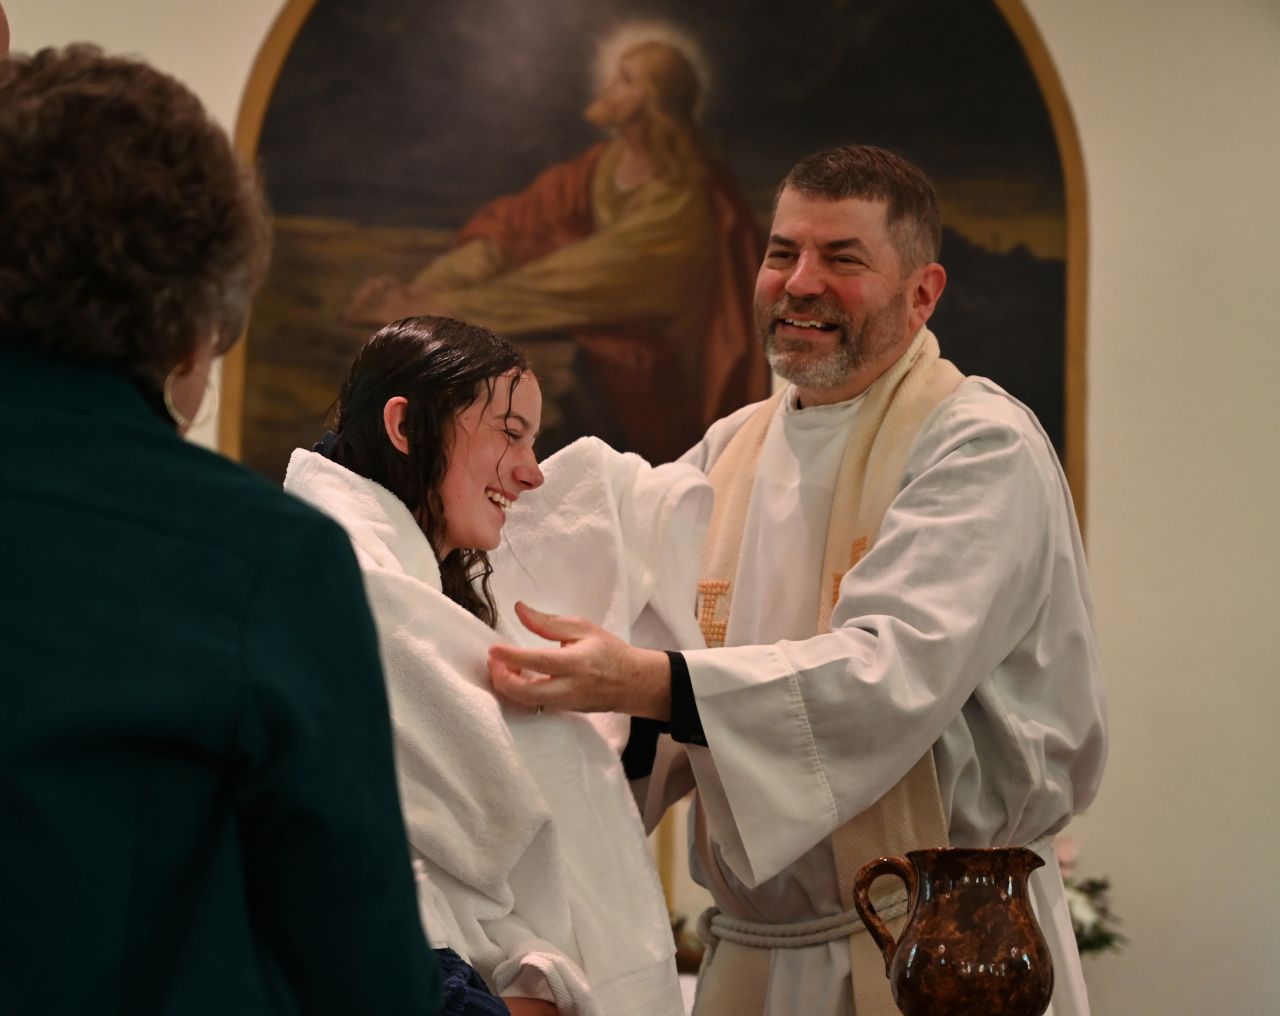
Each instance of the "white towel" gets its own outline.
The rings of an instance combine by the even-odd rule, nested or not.
[[[548,613],[586,617],[634,645],[663,649],[706,648],[695,614],[697,574],[714,495],[703,473],[682,463],[652,467],[638,455],[618,453],[597,438],[582,438],[544,462],[545,482],[541,488],[524,495],[510,513],[501,547],[489,556],[494,566],[493,586],[501,618],[501,630],[528,646],[542,641],[522,627],[512,608],[518,599]],[[592,720],[620,750],[626,739],[627,718],[596,716]]]
[[[563,1014],[661,1016],[681,1010],[669,926],[659,886],[616,752],[625,729],[574,714],[534,716],[497,703],[485,670],[487,649],[492,642],[534,639],[512,622],[515,595],[543,609],[588,615],[626,638],[640,625],[673,646],[695,635],[691,609],[701,533],[710,511],[710,491],[696,470],[675,466],[650,469],[643,461],[587,440],[547,460],[547,485],[524,496],[510,512],[511,547],[495,553],[495,592],[503,619],[496,634],[442,595],[436,558],[411,515],[390,492],[312,453],[295,451],[284,485],[344,524],[355,546],[378,629],[389,692],[406,826],[423,879],[419,890],[424,923],[434,944],[455,948],[501,993],[533,993],[554,1001]]]

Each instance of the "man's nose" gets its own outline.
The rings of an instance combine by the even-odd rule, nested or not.
[[[795,297],[806,297],[818,295],[824,291],[826,287],[819,258],[815,255],[805,252],[800,254],[787,278],[784,288],[788,295]]]

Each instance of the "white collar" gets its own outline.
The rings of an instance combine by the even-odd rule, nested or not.
[[[347,469],[316,453],[296,448],[290,459],[284,482],[284,489],[328,514],[346,529],[355,547],[377,565],[401,571],[441,591],[439,564],[433,550],[413,515],[399,498],[384,487]]]
[[[813,429],[821,430],[844,425],[853,419],[866,394],[866,390],[850,399],[835,403],[805,406],[798,406],[798,391],[794,384],[789,383],[781,400],[779,414],[788,428]]]

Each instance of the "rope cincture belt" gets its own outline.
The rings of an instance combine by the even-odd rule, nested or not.
[[[753,948],[770,949],[801,948],[843,939],[866,930],[864,923],[854,910],[812,920],[792,923],[762,923],[731,917],[712,907],[702,912],[698,924],[698,935],[705,942],[725,941]],[[907,914],[907,895],[904,889],[883,898],[876,906],[876,912],[885,921]]]

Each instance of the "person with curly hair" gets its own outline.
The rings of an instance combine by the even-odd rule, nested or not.
[[[349,542],[333,522],[224,458],[182,439],[203,404],[214,362],[238,340],[269,254],[268,216],[259,186],[189,89],[145,64],[79,45],[0,60],[0,403],[6,410],[8,441],[0,465],[0,515],[7,535],[0,726],[0,1008],[12,1013],[435,1013],[439,1003],[440,971],[423,935],[395,781],[388,708],[374,628]],[[315,624],[319,608],[343,616],[341,627]]]

